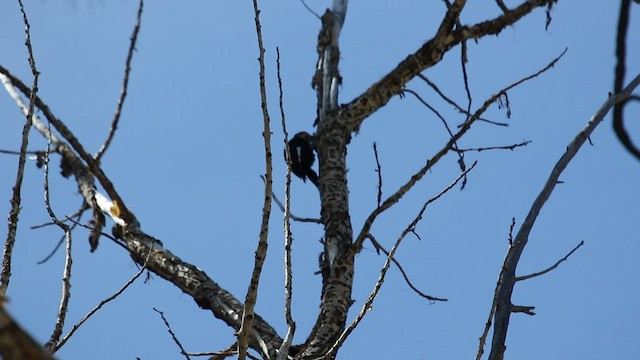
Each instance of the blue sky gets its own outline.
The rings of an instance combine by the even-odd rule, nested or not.
[[[532,139],[532,144],[514,151],[491,151],[466,154],[467,164],[478,161],[465,190],[455,189],[431,206],[416,229],[423,240],[408,237],[396,254],[415,284],[423,291],[450,301],[431,305],[411,292],[396,269],[392,269],[374,307],[340,351],[342,358],[473,359],[488,314],[499,269],[507,248],[507,236],[512,216],[520,224],[555,163],[567,145],[605,99],[613,84],[614,40],[618,6],[591,0],[580,2],[561,1],[554,7],[550,29],[545,31],[545,12],[539,10],[499,35],[468,44],[468,73],[475,107],[509,83],[538,70],[568,47],[568,52],[553,70],[510,92],[511,120],[497,107],[487,113],[491,119],[510,123],[507,128],[478,123],[462,141],[461,147],[500,146]],[[147,233],[160,239],[175,254],[199,267],[239,298],[244,298],[258,236],[263,189],[259,176],[264,170],[256,40],[251,1],[179,3],[162,0],[146,3],[127,98],[118,132],[102,166]],[[561,177],[562,181],[541,213],[518,269],[520,276],[547,268],[583,239],[586,244],[554,272],[516,285],[514,303],[536,306],[536,316],[513,315],[507,342],[508,359],[631,359],[635,356],[640,320],[636,307],[638,303],[640,167],[614,138],[609,117],[592,135],[593,146],[585,146]],[[135,18],[136,1],[40,1],[24,4],[32,26],[32,41],[40,75],[39,95],[93,153],[105,139],[120,91],[124,63]],[[233,343],[232,331],[164,280],[154,276],[146,283],[140,281],[87,322],[57,355],[60,359],[172,359],[181,358],[153,306],[163,311],[188,351],[218,351]],[[441,122],[412,97],[396,98],[366,121],[350,144],[348,162],[352,224],[356,233],[376,204],[376,178],[372,144],[377,142],[383,169],[385,195],[391,194],[448,141]],[[349,102],[432,36],[445,9],[441,1],[351,2],[341,38],[341,102]],[[44,343],[52,332],[59,297],[64,256],[60,251],[44,265],[36,265],[55,245],[61,235],[55,228],[33,230],[29,227],[49,221],[43,205],[42,172],[29,162],[23,189],[23,205],[7,309],[39,340]],[[315,66],[318,20],[297,1],[261,3],[275,155],[280,153],[283,145],[277,101],[275,47],[280,47],[288,131],[312,131],[316,96],[310,85]],[[107,240],[91,255],[84,229],[74,234],[74,270],[71,302],[65,332],[97,303],[120,288],[137,270],[127,253]],[[322,231],[318,225],[294,223],[294,317],[298,325],[296,344],[305,340],[317,314],[322,279],[315,275]],[[437,194],[458,175],[457,158],[451,155],[439,163],[410,194],[378,220],[372,233],[389,248],[427,199]],[[256,311],[284,335],[281,212],[274,208],[268,253]],[[0,0],[0,64],[31,84],[22,21],[16,2]],[[356,259],[353,318],[373,287],[384,260],[369,245]],[[424,73],[451,97],[465,104],[458,48],[448,53],[442,62]],[[8,95],[0,95],[0,149],[17,150],[24,119]],[[59,216],[72,213],[82,204],[74,182],[59,177],[55,156],[52,171],[52,205]],[[292,208],[297,216],[319,217],[320,202],[313,186],[293,179]],[[0,203],[7,214],[18,157],[0,154]],[[633,6],[628,77],[640,72],[639,6]],[[461,21],[468,24],[500,14],[493,0],[469,2]],[[464,120],[418,80],[408,85],[441,111],[454,126]],[[277,155],[274,164],[276,192],[283,195],[285,164]],[[637,105],[627,111],[629,133],[640,134]],[[35,131],[30,138],[30,149],[41,150],[47,145]],[[314,0],[307,3],[320,14],[330,3]]]

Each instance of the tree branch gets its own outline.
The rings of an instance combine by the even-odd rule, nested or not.
[[[434,165],[452,149],[456,143],[471,127],[490,106],[510,90],[526,81],[533,79],[552,68],[560,59],[565,54],[566,50],[543,68],[535,73],[519,80],[504,88],[484,102],[484,104],[465,122],[457,133],[443,146],[439,152],[426,162],[425,166],[412,176],[411,179],[385,200],[382,205],[375,209],[367,218],[353,246],[354,251],[359,252],[365,239],[377,217],[382,213],[397,203]]]
[[[374,84],[362,94],[341,108],[340,117],[344,119],[345,125],[351,131],[357,131],[364,120],[387,103],[394,96],[400,93],[406,84],[418,74],[440,62],[446,52],[463,41],[469,39],[477,39],[489,35],[495,35],[499,33],[505,28],[512,25],[538,7],[548,6],[556,2],[556,0],[527,0],[515,8],[494,19],[453,30],[455,19],[465,1],[457,1],[448,9],[447,14],[435,36],[415,52],[411,54],[378,82]]]
[[[267,248],[269,224],[270,219],[273,187],[270,116],[269,117],[266,91],[264,50],[260,20],[260,12],[257,0],[253,0],[253,4],[259,56],[259,87],[261,98],[261,104],[263,119],[263,131],[265,158],[265,177],[264,200],[262,211],[262,218],[257,248],[255,252],[255,261],[251,278],[246,294],[241,329],[237,332],[238,342],[238,360],[245,360],[247,355],[247,349],[249,345],[249,338],[254,334],[253,329],[254,308],[257,301],[260,277],[264,262],[267,255]],[[264,345],[261,349],[263,357],[268,359],[276,355],[274,353],[270,353]]]
[[[33,92],[29,96],[29,107],[21,106],[26,117],[25,123],[23,127],[20,152],[17,171],[11,199],[11,208],[8,218],[8,232],[3,251],[2,266],[0,273],[0,295],[5,295],[10,281],[13,249],[15,243],[19,218],[21,207],[21,194],[29,135],[32,125],[34,112],[35,100],[38,89],[39,70],[37,70],[31,42],[30,26],[22,0],[18,0],[20,9],[25,27],[25,44],[28,51],[28,58],[31,71],[34,78],[32,85]],[[7,88],[6,80],[3,76],[2,81]]]
[[[489,360],[503,360],[507,332],[512,308],[511,297],[516,279],[515,275],[518,262],[527,243],[529,235],[540,211],[552,193],[561,174],[596,127],[604,118],[613,106],[625,100],[640,83],[640,75],[638,75],[629,85],[620,92],[609,97],[600,108],[571,142],[552,170],[548,179],[533,204],[527,216],[508,251],[504,264],[499,276],[497,298],[492,345]]]
[[[617,61],[615,69],[614,89],[614,93],[619,93],[623,87],[626,70],[626,57],[627,35],[629,20],[629,15],[631,4],[630,0],[622,0],[620,9],[617,32],[616,39],[616,55]],[[612,113],[613,117],[612,125],[615,133],[622,144],[630,154],[640,160],[640,150],[634,144],[625,128],[623,112],[626,101],[624,101],[614,105]]]
[[[515,278],[516,282],[525,280],[539,276],[543,275],[557,268],[561,263],[565,261],[579,248],[584,245],[584,241],[581,241],[581,242],[562,258],[557,261],[556,263],[549,267],[539,272],[537,272],[527,275],[523,276],[519,276]]]
[[[99,150],[95,157],[96,160],[99,164],[102,157],[110,145],[117,129],[123,106],[127,93],[130,72],[131,70],[131,63],[136,47],[137,40],[141,25],[141,18],[143,10],[143,0],[139,0],[137,18],[131,38],[130,45],[125,64],[125,69],[120,97],[119,97],[116,110],[111,124],[111,128],[108,136],[104,143]]]

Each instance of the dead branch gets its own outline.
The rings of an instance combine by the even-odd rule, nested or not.
[[[71,251],[72,247],[71,227],[58,219],[53,210],[50,203],[49,178],[49,152],[51,143],[48,141],[44,164],[44,183],[45,205],[47,211],[51,219],[58,227],[62,229],[65,235],[66,244],[65,251],[65,262],[62,280],[62,289],[59,307],[53,332],[49,340],[45,345],[46,350],[52,350],[59,341],[64,327],[69,301],[71,294],[71,279],[72,257]]]
[[[51,344],[53,347],[53,353],[57,352],[86,321],[105,305],[115,299],[120,295],[132,284],[139,278],[147,267],[148,262],[152,253],[152,248],[147,254],[142,266],[138,272],[117,291],[114,294],[103,300],[80,320],[79,322],[74,325],[67,335],[63,337],[61,341],[55,344]]]
[[[404,279],[407,284],[415,293],[424,298],[428,300],[433,302],[438,301],[448,301],[448,299],[435,297],[427,294],[421,291],[410,281],[409,277],[406,273],[399,261],[395,257],[391,259],[396,266],[397,266],[401,273]],[[374,237],[373,235],[369,234],[367,238],[371,241],[376,250],[381,251],[386,255],[389,256],[389,251],[384,248]]]
[[[102,157],[110,145],[112,140],[115,135],[120,118],[125,99],[126,98],[131,68],[131,63],[135,49],[141,25],[141,19],[143,8],[143,0],[139,1],[136,21],[132,35],[126,61],[121,92],[113,118],[108,136],[104,143],[99,150],[95,157],[96,161],[100,163]]]
[[[285,246],[285,257],[284,261],[285,279],[285,291],[284,295],[285,303],[285,318],[288,328],[283,342],[281,346],[278,350],[277,360],[285,360],[289,353],[289,349],[293,340],[296,328],[296,324],[292,316],[291,308],[293,287],[292,284],[292,261],[291,257],[293,240],[290,228],[290,207],[291,163],[291,157],[288,140],[288,134],[286,126],[286,118],[284,109],[283,90],[281,74],[280,57],[280,53],[279,48],[276,48],[276,54],[277,74],[279,93],[279,106],[281,118],[281,124],[284,136],[285,150],[285,158],[287,165],[285,192],[285,203],[283,223]]]
[[[424,213],[429,205],[438,199],[455,186],[461,180],[466,176],[466,174],[474,168],[477,163],[475,161],[473,165],[462,173],[450,184],[437,195],[425,202],[423,206],[414,219],[403,231],[389,252],[385,263],[380,271],[380,275],[373,289],[358,315],[349,326],[344,331],[329,350],[322,358],[329,358],[344,342],[347,338],[355,329],[367,313],[372,309],[372,305],[380,290],[385,280],[386,274],[391,264],[391,262],[400,244],[407,234],[414,231],[415,227],[421,220]]]
[[[473,115],[470,112],[464,109],[454,101],[447,96],[438,86],[427,77],[422,74],[417,74],[417,77],[423,80],[430,87],[446,102],[455,108],[459,112],[469,117]],[[486,119],[486,118],[481,117],[477,120],[500,126],[510,126],[506,123],[502,123]],[[421,101],[422,102],[426,104],[427,102]]]
[[[237,333],[238,343],[238,360],[245,360],[247,355],[247,350],[249,346],[249,339],[254,332],[253,328],[254,308],[257,301],[260,277],[265,259],[267,254],[267,247],[270,213],[271,215],[271,197],[273,186],[270,117],[268,112],[268,108],[266,91],[264,50],[260,20],[260,12],[257,0],[253,0],[253,5],[259,55],[259,85],[263,118],[263,132],[265,155],[265,180],[264,199],[258,245],[255,254],[255,261],[250,281],[245,298],[244,308],[241,326]],[[265,345],[261,349],[263,357],[267,358],[271,357]]]
[[[499,277],[496,307],[494,322],[494,332],[489,360],[502,360],[506,349],[505,344],[508,326],[512,309],[511,297],[516,279],[515,275],[518,262],[527,243],[529,235],[540,211],[552,193],[561,174],[596,127],[604,118],[615,104],[625,100],[640,83],[640,75],[638,75],[629,85],[620,92],[609,97],[600,108],[571,142],[552,170],[550,175],[539,194],[533,203],[529,212],[507,253],[504,265],[500,273]]]
[[[458,152],[472,152],[470,151],[480,152],[490,150],[513,150],[518,147],[522,147],[526,146],[533,141],[529,140],[528,140],[519,143],[510,145],[502,146],[492,146],[488,147],[472,148],[462,149],[458,148],[454,148],[453,151]]]
[[[214,315],[236,330],[240,329],[240,321],[244,308],[243,304],[216,283],[197,267],[184,261],[163,248],[158,240],[144,233],[140,228],[116,226],[112,230],[115,236],[122,241],[134,260],[139,264],[143,264],[151,246],[158,250],[154,250],[150,256],[147,268],[191,296],[201,308],[211,310]],[[34,127],[53,143],[55,150],[63,157],[62,161],[68,165],[69,174],[73,174],[83,197],[86,202],[99,207],[96,211],[102,211],[110,216],[118,225],[126,225],[120,216],[121,212],[112,210],[117,208],[117,204],[109,200],[95,188],[93,177],[87,168],[70,147],[51,132],[47,128],[37,117],[33,115]],[[255,314],[253,336],[248,344],[256,351],[261,351],[266,347],[272,357],[282,341],[274,329],[259,316]],[[10,94],[15,93],[13,85],[30,94],[30,90],[18,79],[12,76],[7,70],[0,66],[0,73],[5,75],[8,81],[2,81]],[[36,104],[47,118],[59,122],[45,103],[36,96]]]
[[[482,38],[488,35],[496,35],[507,27],[512,25],[537,8],[545,6],[551,7],[557,0],[528,0],[523,2],[518,6],[493,19],[457,29],[453,28],[458,15],[467,1],[456,1],[449,7],[435,36],[415,52],[411,54],[378,82],[374,84],[362,94],[341,108],[340,116],[350,132],[357,131],[364,120],[387,103],[392,97],[400,93],[406,84],[418,74],[438,63],[445,53],[465,40]]]
[[[377,145],[374,141],[373,146],[374,155],[376,163],[376,168],[375,172],[376,172],[378,176],[377,197],[377,205],[378,209],[381,205],[382,199],[382,180],[381,167],[378,154]]]
[[[566,50],[540,70],[533,74],[525,77],[504,88],[484,102],[484,103],[463,125],[459,130],[431,159],[427,160],[425,166],[412,176],[410,180],[402,186],[392,195],[387,198],[380,207],[376,208],[367,218],[353,246],[354,252],[359,252],[365,239],[377,217],[382,213],[400,201],[400,200],[439,160],[451,150],[456,143],[471,127],[474,122],[494,103],[504,94],[513,88],[536,77],[552,68],[566,52]]]
[[[616,39],[616,55],[617,61],[615,69],[614,88],[614,93],[618,93],[622,90],[624,82],[626,70],[626,57],[627,35],[629,23],[629,16],[631,4],[631,0],[622,0],[620,9]],[[614,105],[612,113],[613,117],[612,125],[615,133],[620,141],[630,154],[640,160],[640,150],[633,143],[624,125],[624,119],[623,112],[626,102],[624,101]]]
[[[519,276],[515,278],[516,282],[525,280],[539,276],[543,275],[553,270],[558,267],[561,263],[565,261],[579,248],[584,245],[584,241],[581,241],[581,242],[562,258],[557,261],[556,263],[549,267],[539,272],[538,272],[523,276]]]
[[[164,315],[164,312],[157,309],[157,308],[153,307],[152,309],[159,314],[164,323],[167,330],[171,336],[174,343],[178,346],[180,350],[182,355],[184,355],[186,359],[190,360],[190,357],[173,331],[168,321]]]
[[[21,206],[21,194],[28,143],[28,138],[32,124],[35,106],[35,98],[38,88],[39,71],[37,70],[31,42],[30,25],[24,7],[22,0],[18,0],[20,9],[25,27],[25,43],[29,55],[28,59],[31,71],[34,78],[32,85],[33,92],[29,96],[29,104],[26,108],[23,103],[21,106],[26,116],[26,120],[23,127],[20,151],[17,171],[11,199],[11,207],[8,218],[8,232],[4,247],[2,262],[2,268],[0,272],[0,294],[5,295],[10,281],[13,249],[16,240],[17,228]],[[1,81],[6,85],[6,78]]]

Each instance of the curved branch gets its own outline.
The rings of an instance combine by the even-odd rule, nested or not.
[[[617,61],[615,70],[614,89],[614,93],[619,93],[622,89],[624,81],[626,69],[626,49],[627,35],[631,2],[630,0],[622,0],[621,3],[616,40],[616,55]],[[614,105],[612,113],[613,117],[612,125],[615,133],[619,140],[629,153],[640,160],[640,150],[634,144],[625,128],[624,123],[623,110],[626,102],[622,102]]]

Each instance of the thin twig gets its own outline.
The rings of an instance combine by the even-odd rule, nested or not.
[[[66,219],[63,221],[71,221],[72,225],[71,224],[70,229],[71,233],[78,225],[81,218],[84,213],[84,211],[88,209],[88,207],[84,201],[80,210],[70,216],[66,216]],[[65,241],[66,235],[63,235],[58,242],[50,252],[43,259],[38,261],[36,264],[40,265],[48,261],[57,251],[60,247],[63,242]],[[35,229],[41,226],[32,226],[31,229]],[[77,217],[77,220],[72,220],[74,216]]]
[[[69,332],[55,347],[53,351],[54,353],[59,350],[82,325],[92,316],[105,305],[115,299],[120,295],[141,276],[146,268],[149,259],[154,250],[152,243],[145,258],[143,265],[138,272],[117,291],[114,294],[103,300],[80,320],[79,322],[75,324]]]
[[[515,282],[525,280],[539,276],[543,275],[553,270],[558,267],[561,263],[565,261],[579,248],[584,245],[584,241],[581,241],[581,242],[562,258],[558,260],[555,264],[542,271],[523,276],[515,277]]]
[[[316,18],[321,19],[321,16],[308,6],[304,0],[300,0],[300,1],[307,10],[316,17]]]
[[[237,350],[227,350],[229,351],[219,352],[187,352],[186,355],[197,357],[200,356],[211,356],[211,359],[221,359],[232,356],[237,354]],[[249,355],[247,356],[251,358],[251,354],[247,354]]]
[[[285,204],[283,221],[285,249],[284,267],[285,273],[285,291],[284,295],[285,305],[285,318],[288,328],[285,338],[278,352],[277,360],[285,360],[288,355],[290,346],[292,342],[296,327],[295,321],[293,320],[291,308],[293,290],[292,285],[293,274],[291,253],[293,240],[290,225],[290,212],[291,166],[292,166],[289,146],[288,141],[288,134],[286,124],[286,118],[284,109],[283,92],[283,88],[281,75],[280,54],[279,48],[276,48],[276,56],[277,74],[279,94],[279,106],[281,118],[281,124],[284,137],[285,149],[285,157],[287,165],[285,192]]]
[[[437,200],[454,187],[461,180],[465,177],[467,173],[473,169],[477,163],[477,160],[473,165],[463,172],[450,184],[437,195],[425,202],[423,206],[414,219],[402,232],[389,252],[385,263],[380,271],[379,277],[373,289],[365,303],[364,303],[360,312],[352,322],[343,332],[323,358],[330,358],[335,351],[340,348],[349,335],[352,333],[368,312],[372,309],[372,305],[380,290],[385,280],[387,272],[390,266],[396,252],[400,244],[407,234],[414,231],[416,225],[420,222],[425,211],[430,204]]]
[[[448,301],[448,299],[435,297],[429,295],[420,291],[417,287],[413,285],[405,271],[399,261],[394,258],[391,259],[396,266],[397,266],[406,282],[409,287],[420,296],[434,302],[437,301]],[[389,256],[389,253],[370,233],[368,237],[371,242],[372,242],[374,247],[378,250],[381,250],[385,255]]]
[[[136,22],[130,41],[130,44],[125,65],[125,69],[121,91],[120,97],[119,97],[116,110],[112,121],[110,130],[107,138],[99,150],[95,157],[96,160],[99,164],[102,157],[111,143],[117,129],[127,92],[131,67],[131,63],[136,47],[137,39],[141,24],[141,18],[143,10],[143,0],[139,0]]]
[[[454,135],[451,129],[445,119],[434,107],[429,104],[416,92],[410,89],[403,89],[403,93],[409,93],[413,95],[417,100],[430,110],[440,119],[448,133],[450,137],[453,137]]]
[[[23,128],[18,166],[11,199],[11,208],[8,218],[8,232],[4,247],[2,262],[2,268],[0,272],[0,294],[6,294],[7,289],[10,281],[13,249],[16,239],[19,216],[21,209],[21,194],[26,158],[26,153],[28,146],[28,137],[31,129],[33,118],[35,102],[35,98],[38,88],[39,71],[37,70],[31,42],[30,31],[30,26],[22,0],[18,0],[20,9],[25,27],[25,43],[29,55],[28,59],[31,70],[34,77],[32,87],[33,91],[29,97],[29,104],[26,110],[22,104],[23,111],[26,116],[26,121]],[[6,87],[5,79],[2,80]]]
[[[378,176],[377,197],[377,207],[380,207],[382,200],[382,180],[381,167],[378,154],[377,145],[374,141],[373,146],[374,153],[376,164],[376,168],[375,172],[376,172]]]
[[[503,0],[495,0],[498,7],[504,12],[502,13],[507,13],[509,11],[508,7],[504,4]]]
[[[473,115],[471,113],[464,109],[454,101],[444,94],[444,92],[433,82],[425,76],[421,74],[416,75],[425,82],[430,87],[446,102],[452,106],[461,113],[468,117]],[[485,118],[480,117],[476,120],[489,123],[494,125],[507,127],[510,124],[493,121]]]
[[[509,246],[513,244],[513,232],[516,222],[515,217],[513,217],[511,223],[509,230],[508,239]]]
[[[299,217],[291,213],[290,214],[290,219],[296,221],[296,222],[311,223],[322,224],[321,220],[317,218],[307,218]],[[281,211],[284,213],[285,209],[284,205],[283,204],[279,199],[275,193],[271,193],[274,201]],[[264,176],[260,177],[265,181]]]
[[[520,143],[504,146],[493,146],[489,147],[471,148],[463,149],[457,148],[453,149],[453,151],[460,152],[472,152],[470,151],[480,152],[490,150],[513,150],[518,147],[522,147],[527,145],[532,142],[531,140],[527,140]]]
[[[182,355],[184,355],[186,359],[190,360],[190,358],[188,354],[175,334],[172,330],[170,325],[168,321],[164,315],[164,312],[157,309],[157,308],[153,307],[152,309],[160,315],[166,327],[174,342],[178,346],[180,350]]]

